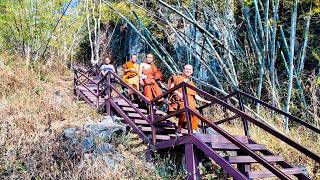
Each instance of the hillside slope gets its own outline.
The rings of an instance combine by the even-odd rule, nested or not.
[[[89,122],[98,122],[103,116],[94,111],[94,109],[83,103],[78,101],[74,101],[72,94],[72,72],[63,65],[57,62],[53,66],[35,65],[31,68],[24,65],[22,59],[18,59],[7,55],[2,55],[0,69],[0,179],[30,179],[34,178],[45,179],[90,179],[94,178],[101,179],[136,178],[140,177],[156,179],[157,175],[153,166],[145,162],[141,154],[133,153],[128,150],[130,145],[125,145],[118,144],[124,140],[119,139],[115,147],[126,159],[118,165],[116,169],[111,169],[103,160],[102,154],[94,159],[91,154],[84,154],[78,153],[74,159],[70,159],[68,150],[71,148],[62,138],[63,129],[67,127],[80,127]]]

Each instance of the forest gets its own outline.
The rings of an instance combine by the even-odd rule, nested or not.
[[[138,63],[144,62],[147,53],[154,54],[155,62],[167,80],[171,75],[181,73],[185,64],[193,64],[194,70],[192,79],[200,89],[204,90],[217,97],[221,97],[238,90],[243,91],[284,111],[295,116],[316,127],[320,126],[320,0],[158,0],[132,0],[128,1],[104,0],[0,0],[0,162],[0,178],[75,179],[106,179],[120,177],[127,179],[139,177],[155,179],[183,179],[183,173],[170,165],[171,160],[157,160],[152,166],[143,160],[143,152],[133,153],[129,138],[124,136],[116,141],[117,152],[122,150],[129,162],[123,162],[116,171],[105,174],[109,167],[105,167],[101,159],[95,161],[82,154],[73,159],[68,158],[69,152],[63,151],[70,146],[61,142],[61,134],[66,127],[80,126],[93,119],[99,119],[102,115],[83,103],[73,100],[72,94],[73,66],[80,64],[87,67],[98,66],[107,55],[119,73],[122,65],[134,54],[138,54]],[[311,133],[286,117],[273,113],[257,103],[245,100],[244,104],[248,110],[262,121],[319,154],[320,150],[320,141],[319,134]],[[253,128],[251,136],[263,141],[269,148],[278,153],[283,153],[285,158],[304,167],[312,179],[320,178],[319,163],[315,163],[302,154],[297,155],[295,150],[281,142],[276,142],[257,128]],[[239,125],[231,123],[221,127],[237,133]],[[219,168],[210,177],[226,177]],[[137,155],[140,161],[134,161]]]

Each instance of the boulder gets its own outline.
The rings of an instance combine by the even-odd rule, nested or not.
[[[68,128],[64,129],[63,136],[64,140],[69,141],[74,145],[81,147],[82,152],[87,153],[92,153],[90,152],[99,153],[108,153],[114,150],[113,146],[110,144],[112,139],[119,136],[126,134],[126,127],[124,124],[115,122],[114,119],[120,119],[109,116],[104,116],[101,121],[102,122],[96,123],[89,123],[80,128]]]

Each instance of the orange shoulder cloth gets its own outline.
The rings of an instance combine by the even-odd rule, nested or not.
[[[127,62],[122,65],[123,71],[123,76],[126,76],[127,78],[131,78],[138,75],[136,72],[128,71],[130,72],[125,72],[124,69],[129,69],[134,68],[134,63],[133,63],[130,61]]]

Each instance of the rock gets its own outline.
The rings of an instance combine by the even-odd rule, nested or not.
[[[49,102],[51,105],[58,106],[62,106],[64,103],[64,95],[59,91],[54,91],[56,92],[52,93],[52,96]]]
[[[117,163],[118,164],[125,159],[125,157],[118,153],[107,153],[109,154],[105,154],[103,157],[103,158],[105,162],[108,166],[109,167],[112,169],[115,169],[117,167]]]
[[[113,151],[114,147],[110,143],[113,138],[122,135],[126,132],[126,126],[122,124],[113,122],[113,117],[109,116],[104,116],[101,122],[97,123],[90,123],[85,125],[81,128],[68,128],[64,129],[63,136],[64,140],[70,141],[74,145],[80,145],[82,152],[89,153],[87,152],[104,153],[108,153]]]
[[[95,140],[93,136],[87,136],[89,137],[85,137],[81,143],[81,148],[83,152],[90,152],[94,151],[95,147]]]
[[[123,124],[116,123],[114,122],[111,116],[104,116],[102,120],[102,122],[89,124],[84,127],[88,132],[94,136],[99,138],[103,141],[106,142],[110,142],[113,137],[118,136],[125,133],[126,131],[126,126],[122,125]]]
[[[65,130],[64,128],[63,137],[65,139],[69,139],[74,140],[77,136],[77,135],[80,131],[76,128],[66,128]]]
[[[111,152],[115,149],[114,148],[111,144],[107,143],[103,143],[99,145],[98,145],[95,151],[95,153],[102,154]]]

